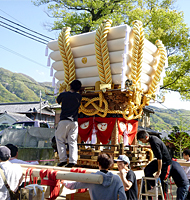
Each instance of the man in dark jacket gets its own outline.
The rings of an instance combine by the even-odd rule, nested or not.
[[[185,172],[178,162],[174,161],[172,161],[172,165],[170,173],[170,175],[173,179],[175,183],[178,188],[176,192],[177,194],[177,198],[175,199],[180,200],[185,200],[187,196],[189,187],[189,181],[187,177]]]
[[[72,167],[77,163],[78,155],[77,141],[78,135],[78,110],[81,102],[82,96],[78,93],[76,93],[80,90],[81,86],[81,82],[78,80],[74,80],[70,85],[70,91],[66,92],[62,92],[57,98],[57,103],[62,105],[61,106],[61,110],[60,121],[58,124],[57,131],[56,129],[55,135],[57,146],[60,162],[58,165],[60,167],[64,166],[67,167]],[[67,157],[66,148],[65,144],[67,140],[69,147],[69,164],[67,164]]]
[[[172,162],[171,158],[166,146],[165,145],[157,136],[151,136],[144,130],[142,130],[137,133],[137,139],[144,143],[148,143],[149,142],[154,155],[154,156],[158,159],[154,160],[146,166],[144,171],[145,173],[145,177],[153,177],[153,174],[156,172],[156,174],[154,177],[156,178],[160,177],[165,198],[166,198],[168,189],[168,184],[167,179],[169,176],[170,171]],[[154,186],[155,181],[148,181],[151,186]],[[150,187],[148,184],[148,189],[150,189]]]

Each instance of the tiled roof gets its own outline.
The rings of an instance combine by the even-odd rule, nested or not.
[[[155,113],[154,110],[155,109],[150,108],[152,107],[146,106],[142,109],[147,112],[155,114],[153,113]]]
[[[2,114],[1,113],[0,117],[3,117],[3,115],[7,115],[11,117],[17,121],[34,121],[28,117],[24,114],[22,114],[14,113],[6,112]]]
[[[40,102],[18,102],[14,103],[0,103],[0,113],[8,112],[15,113],[27,113],[40,112]],[[42,103],[41,101],[41,106],[42,112],[43,114],[43,111],[49,114],[54,114],[54,112],[51,108],[50,110],[50,106],[48,102],[49,101],[43,101]]]

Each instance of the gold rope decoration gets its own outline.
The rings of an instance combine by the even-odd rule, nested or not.
[[[96,59],[98,70],[100,80],[101,84],[105,84],[106,82],[104,73],[104,69],[103,64],[101,52],[101,38],[102,26],[99,26],[99,27],[96,32],[95,39],[95,47]]]
[[[144,48],[144,30],[142,26],[142,22],[138,20],[136,20],[131,23],[134,25],[133,30],[134,38],[133,43],[132,56],[131,73],[131,78],[133,82],[133,86],[138,87],[136,88],[141,88],[140,80],[142,71],[143,52]]]
[[[131,71],[131,78],[133,82],[133,85],[136,85],[137,81],[137,69],[138,57],[139,51],[140,35],[140,29],[141,27],[139,21],[138,22],[137,20],[133,22],[133,28],[134,38],[133,43],[132,56]]]
[[[158,86],[158,85],[162,71],[166,60],[166,50],[162,42],[163,41],[157,40],[156,42],[156,46],[157,45],[159,50],[160,56],[157,68],[151,84],[149,88],[148,94],[150,95],[155,93]]]
[[[106,84],[112,84],[112,77],[110,63],[109,53],[107,43],[107,35],[111,26],[112,22],[111,20],[105,20],[107,21],[103,21],[103,27],[101,37],[101,49],[103,60],[104,72],[105,76]]]
[[[65,27],[67,28],[63,28],[59,36],[58,40],[58,44],[62,59],[64,67],[64,83],[62,83],[60,89],[61,87],[61,90],[67,89],[65,90],[69,91],[70,89],[70,87],[69,86],[72,81],[75,80],[76,75],[75,74],[75,65],[74,61],[73,56],[70,45],[70,41],[69,37],[71,28],[69,27]]]
[[[142,104],[139,106],[134,106],[134,104],[131,100],[133,99],[131,98],[129,99],[128,104],[125,110],[124,111],[118,110],[113,110],[113,111],[108,109],[108,103],[104,97],[102,92],[99,92],[99,97],[96,97],[92,99],[86,98],[88,97],[83,97],[82,100],[81,105],[79,109],[79,113],[81,112],[85,114],[85,115],[92,116],[96,114],[100,116],[101,117],[106,117],[106,116],[108,113],[113,114],[122,114],[125,119],[127,120],[136,119],[141,117],[143,111],[143,107],[145,106],[147,101],[147,97],[145,96],[143,96]],[[104,108],[100,107],[100,103],[99,102],[99,106],[95,103],[94,102],[98,101],[104,103]],[[95,108],[91,109],[87,109],[86,107],[90,105],[91,105]],[[84,105],[83,102],[86,102]],[[102,103],[101,105],[103,105]]]
[[[144,30],[142,26],[142,23],[140,23],[140,28],[139,32],[140,30],[139,36],[140,34],[139,45],[138,57],[137,64],[137,70],[136,81],[139,82],[140,85],[140,81],[142,70],[142,64],[143,58],[144,42]]]
[[[109,54],[107,44],[107,35],[111,26],[112,21],[110,20],[105,20],[107,21],[103,21],[103,22],[96,32],[95,41],[95,47],[96,59],[98,68],[99,76],[101,84],[112,84],[112,80],[110,63]]]
[[[59,49],[63,63],[64,69],[64,79],[65,85],[62,85],[61,83],[61,90],[67,89],[67,88],[66,84],[67,86],[69,82],[69,70],[68,61],[66,55],[65,49],[64,47],[66,30],[68,31],[68,28],[63,28],[60,34],[59,33],[58,42]]]

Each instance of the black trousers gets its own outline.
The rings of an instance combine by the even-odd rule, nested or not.
[[[186,198],[186,200],[190,200],[190,189]],[[190,178],[189,180],[189,189],[190,187]]]
[[[170,169],[171,169],[171,165],[168,165],[164,163],[162,165],[161,175],[160,176],[162,187],[164,194],[165,199],[167,198],[168,188],[168,182],[167,178],[169,177]],[[146,166],[144,171],[145,175],[145,177],[153,177],[153,174],[158,171],[158,164],[157,160],[154,160]],[[151,186],[155,186],[155,181],[151,181],[147,180],[147,188],[148,190],[151,189]]]

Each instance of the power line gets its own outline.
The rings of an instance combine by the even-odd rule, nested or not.
[[[33,38],[29,36],[23,34],[17,31],[7,27],[1,24],[0,26],[1,26],[12,31],[22,35],[36,41],[42,43],[42,44],[46,44],[46,43],[39,40]]]
[[[2,21],[0,21],[0,23],[1,23],[7,26],[22,32],[23,33],[27,34],[36,38],[42,40],[46,42],[47,42],[49,41],[44,39],[29,33],[18,28],[8,24]]]
[[[44,39],[29,33],[24,31],[20,29],[10,25],[2,21],[0,21],[0,23],[4,23],[3,24],[15,29],[21,31],[23,33],[25,33],[31,36],[35,36],[34,37],[44,41],[47,42],[49,41]]]
[[[8,19],[1,16],[0,17],[1,18],[12,23],[25,29],[37,34],[43,37],[53,40],[53,38],[51,38],[42,34],[35,31],[26,27],[12,21]]]
[[[0,49],[1,48],[9,52],[21,57],[27,60],[39,65],[46,68],[50,68],[48,67],[47,67],[29,58],[25,56],[23,56],[23,55],[16,52],[2,45],[0,45]]]
[[[0,10],[1,11],[13,19],[22,24],[26,26],[26,25],[21,22],[15,18],[13,17],[12,16],[1,9]]]

